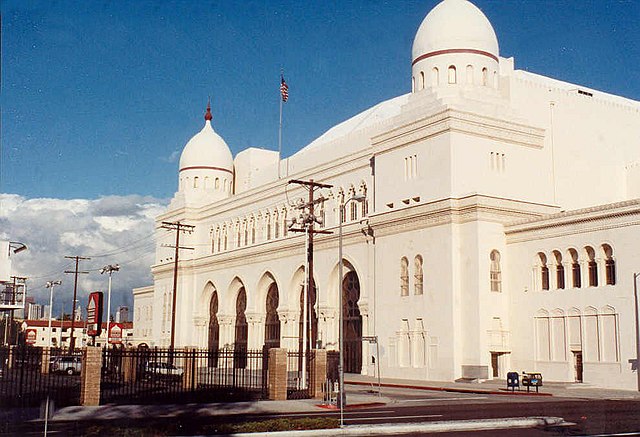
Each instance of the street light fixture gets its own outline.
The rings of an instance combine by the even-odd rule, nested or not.
[[[339,395],[337,400],[340,408],[340,426],[344,427],[344,409],[346,402],[346,396],[344,390],[344,338],[343,289],[343,251],[342,238],[343,234],[342,230],[345,217],[345,208],[348,203],[352,201],[361,201],[365,200],[365,195],[354,195],[340,205],[339,224],[339,282],[338,286],[339,300],[339,386]]]
[[[110,330],[109,332],[110,324],[110,317],[111,297],[112,274],[115,270],[116,272],[120,269],[118,264],[113,265],[108,265],[103,267],[100,271],[101,274],[107,273],[109,274],[108,291],[108,299],[107,318],[107,322],[106,331],[107,329],[106,338],[106,346],[109,347],[109,338]]]
[[[10,253],[12,250],[14,254],[16,254],[25,250],[27,250],[27,246],[25,244],[18,242],[9,242],[9,247]]]
[[[46,288],[50,288],[50,300],[49,309],[48,332],[48,345],[50,349],[52,345],[52,337],[51,333],[52,329],[51,325],[52,323],[52,300],[54,288],[57,285],[61,285],[62,281],[60,280],[53,281],[48,281],[46,284]]]

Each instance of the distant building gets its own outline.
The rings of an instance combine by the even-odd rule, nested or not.
[[[27,344],[34,346],[49,346],[49,337],[48,320],[33,320],[29,319],[23,321],[21,328],[25,336]],[[71,321],[52,320],[51,325],[51,343],[52,347],[69,347],[70,343],[71,325]],[[110,325],[111,336],[110,337],[110,344],[122,344],[127,346],[132,344],[131,340],[133,336],[133,325],[131,322],[121,323],[112,322]],[[92,338],[87,335],[86,321],[81,321],[81,324],[76,323],[74,329],[74,336],[76,339],[76,346],[84,347],[91,344]],[[95,346],[102,346],[106,345],[106,332],[107,324],[105,321],[102,325],[101,335],[96,338]]]
[[[129,316],[129,307],[125,306],[119,306],[117,310],[115,316],[115,322],[119,322],[120,323],[125,322],[129,322],[130,321]]]

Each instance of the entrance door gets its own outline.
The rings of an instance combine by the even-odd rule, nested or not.
[[[495,378],[499,378],[499,356],[500,354],[492,352],[491,355],[492,376]]]
[[[583,382],[583,362],[582,351],[575,351],[573,352],[574,356],[575,381],[580,383]]]
[[[362,367],[362,317],[359,309],[358,302],[360,295],[360,289],[358,277],[355,272],[351,271],[345,275],[343,282],[343,322],[345,354],[345,372],[350,373],[361,373]]]

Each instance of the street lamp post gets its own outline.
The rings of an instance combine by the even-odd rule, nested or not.
[[[109,347],[109,340],[110,330],[109,332],[110,324],[110,319],[111,297],[112,273],[119,271],[119,264],[113,265],[108,265],[102,268],[100,271],[101,274],[108,273],[109,275],[108,290],[108,303],[107,310],[106,341],[106,346]]]
[[[340,205],[339,224],[339,282],[338,286],[339,302],[339,389],[339,395],[337,400],[340,408],[340,427],[344,426],[344,409],[346,402],[346,396],[344,390],[344,338],[343,289],[343,246],[342,242],[343,232],[343,223],[345,216],[345,208],[348,203],[352,201],[363,201],[366,197],[362,195],[356,195],[349,198]]]
[[[639,302],[637,280],[640,276],[640,273],[633,273],[634,297],[635,308],[636,326],[636,364],[637,384],[637,388],[640,392],[640,321]]]
[[[52,345],[52,337],[51,333],[52,327],[51,328],[52,320],[52,302],[54,287],[57,285],[61,285],[62,281],[60,280],[53,281],[48,281],[46,284],[46,288],[50,288],[50,301],[49,308],[48,331],[48,345],[50,349]]]

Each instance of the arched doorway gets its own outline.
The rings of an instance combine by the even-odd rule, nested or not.
[[[245,288],[243,287],[239,290],[236,302],[236,317],[235,330],[234,353],[234,368],[246,368],[246,356],[248,341],[248,325],[245,313],[247,302],[247,298]]]
[[[279,295],[276,283],[272,283],[269,288],[267,295],[266,302],[265,338],[264,343],[266,349],[280,347],[280,322],[277,310],[279,303]]]
[[[350,373],[361,373],[362,367],[362,317],[359,309],[358,302],[360,295],[360,286],[357,274],[353,271],[349,271],[344,277],[342,287],[343,308],[342,310],[343,320],[345,368],[345,372]]]
[[[218,306],[218,296],[216,291],[214,291],[210,301],[209,312],[208,342],[209,363],[209,367],[217,367],[217,363],[219,346],[219,323],[217,318]]]
[[[318,322],[315,306],[317,293],[315,283],[313,281],[309,290],[307,318],[307,329],[308,327],[307,336],[309,350],[317,346]],[[300,302],[299,333],[299,351],[303,351],[303,317],[304,295],[304,287],[302,287],[300,294]],[[309,330],[309,320],[311,325]]]

